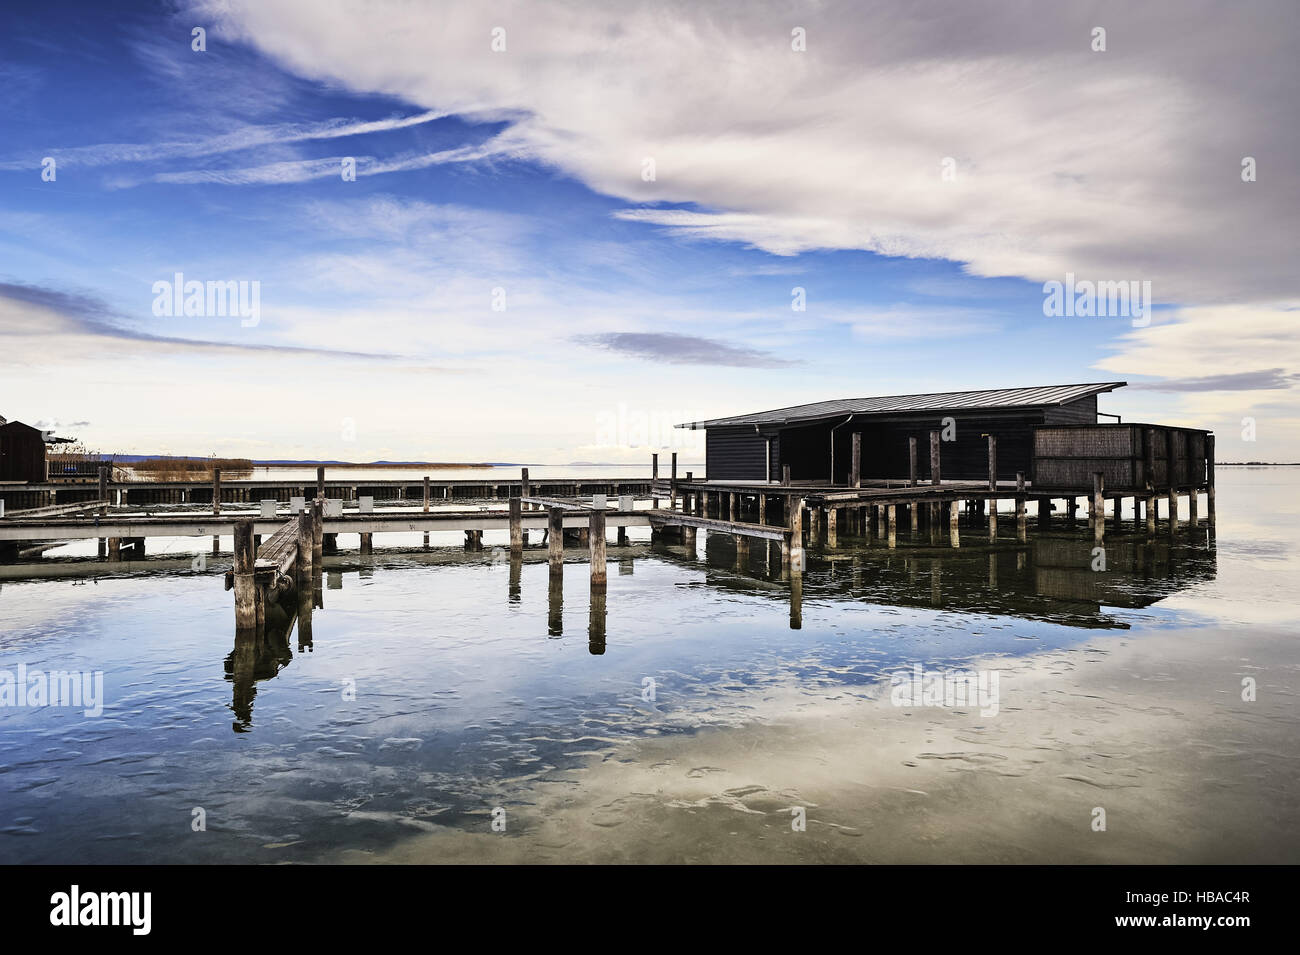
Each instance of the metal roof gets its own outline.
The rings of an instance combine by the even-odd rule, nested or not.
[[[952,392],[831,400],[748,414],[679,424],[675,427],[694,429],[730,426],[786,424],[857,414],[899,414],[956,410],[1011,409],[1061,405],[1104,392],[1108,392],[1128,384],[1121,381]]]

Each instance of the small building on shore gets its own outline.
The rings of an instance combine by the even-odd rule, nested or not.
[[[0,481],[39,483],[46,481],[46,439],[43,431],[19,421],[6,421],[0,425]]]

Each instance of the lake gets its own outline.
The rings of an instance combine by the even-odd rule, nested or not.
[[[221,584],[230,553],[195,571],[184,560],[209,548],[209,540],[150,540],[150,559],[113,566],[85,561],[81,544],[48,561],[69,576],[0,583],[0,671],[102,673],[103,713],[66,706],[0,706],[0,860],[11,863],[208,862],[1295,862],[1300,860],[1300,735],[1297,724],[1300,533],[1300,469],[1220,467],[1217,522],[1147,535],[1107,530],[1105,570],[1098,570],[1087,526],[1037,531],[1020,545],[1010,520],[993,546],[978,528],[964,528],[959,551],[900,534],[898,549],[841,534],[838,547],[813,545],[797,588],[757,541],[742,565],[730,536],[700,534],[695,554],[632,529],[628,548],[610,544],[608,595],[592,604],[585,553],[572,549],[561,581],[550,576],[537,533],[523,562],[507,559],[504,534],[485,533],[485,551],[467,555],[448,534],[423,551],[418,535],[379,536],[373,558],[348,551],[327,560],[308,645],[295,627],[260,642],[235,641],[232,597]],[[996,673],[996,706],[898,704],[899,674]]]

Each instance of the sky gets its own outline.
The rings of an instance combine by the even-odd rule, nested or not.
[[[1099,404],[1126,419],[1214,429],[1220,460],[1300,460],[1300,184],[1296,104],[1300,5],[1278,3],[782,2],[491,3],[306,0],[189,0],[177,3],[6,5],[0,45],[0,415],[49,428],[102,452],[371,460],[642,463],[656,449],[702,461],[702,437],[671,424],[836,398],[1080,382],[1129,381]],[[1045,315],[1045,283],[1074,281],[1150,283],[1149,315]],[[184,283],[244,283],[246,312],[226,315],[200,294],[192,311],[168,309],[178,273]]]

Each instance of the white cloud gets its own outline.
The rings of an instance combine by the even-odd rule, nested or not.
[[[721,9],[690,3],[442,4],[436,9],[388,0],[370,5],[363,23],[342,0],[224,0],[196,5],[225,35],[253,44],[302,76],[400,97],[430,110],[513,117],[521,152],[571,173],[598,190],[638,203],[697,203],[701,210],[639,209],[622,215],[706,238],[740,241],[783,255],[824,247],[963,261],[975,275],[1012,275],[1042,281],[1064,275],[1150,279],[1159,302],[1263,301],[1296,293],[1296,232],[1279,210],[1300,206],[1294,125],[1275,121],[1289,111],[1287,76],[1294,76],[1294,9],[1264,3],[1233,9],[1185,3],[1103,4],[1086,8],[954,2],[945,5],[753,3]],[[1241,183],[1238,163],[1247,154],[1260,160],[1260,182]],[[1108,25],[1108,52],[1088,48],[1096,21]],[[807,28],[807,53],[789,49],[793,25]],[[507,28],[507,52],[490,52],[490,30]],[[955,159],[956,181],[940,179],[943,158]],[[643,158],[655,159],[656,181],[641,180]]]

